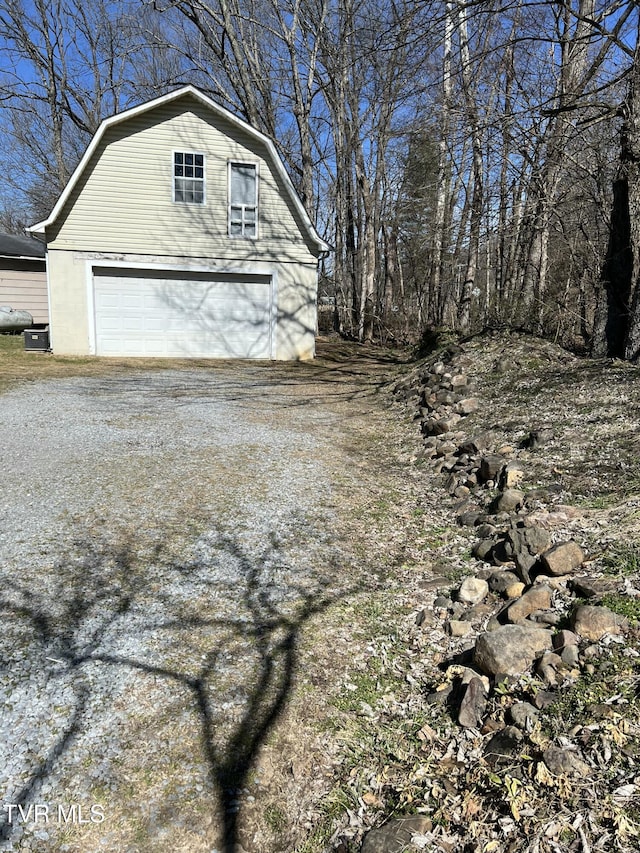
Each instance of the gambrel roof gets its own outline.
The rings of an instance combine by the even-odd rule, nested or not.
[[[331,246],[321,238],[309,217],[293,185],[271,138],[262,133],[214,101],[192,85],[188,85],[172,92],[107,118],[101,124],[48,218],[31,226],[28,230],[35,234],[43,234],[48,227],[55,223],[106,132],[109,128],[188,95],[194,98],[215,114],[233,125],[266,147],[272,163],[280,177],[293,205],[297,212],[311,242],[317,246],[319,253],[330,251]]]

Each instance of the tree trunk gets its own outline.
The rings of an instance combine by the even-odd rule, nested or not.
[[[627,310],[627,321],[624,345],[624,358],[630,361],[637,361],[640,357],[640,54],[637,46],[630,79],[627,113],[622,139],[622,163],[624,168],[627,186],[627,199],[629,219],[629,230],[632,264]]]
[[[594,355],[624,358],[633,362],[640,360],[640,40],[638,40],[630,73],[627,97],[622,109],[624,120],[621,132],[620,162],[613,190],[613,199],[608,247],[601,275],[601,289],[592,351]]]
[[[457,316],[457,327],[464,332],[468,331],[471,323],[471,305],[475,294],[480,242],[480,233],[484,201],[483,174],[483,151],[476,95],[473,90],[474,84],[470,55],[467,16],[467,11],[458,3],[457,11],[464,97],[472,146],[472,175],[473,187],[472,194],[468,251]]]
[[[630,232],[628,186],[624,171],[620,168],[620,173],[614,183],[610,230],[606,256],[601,275],[601,285],[596,313],[592,353],[593,357],[622,357],[624,353],[625,333],[627,321],[627,308],[630,292],[633,263],[630,240]]]
[[[453,90],[452,67],[453,5],[447,1],[445,11],[445,23],[443,61],[443,96],[440,123],[440,136],[438,146],[438,171],[436,192],[435,215],[431,253],[428,318],[431,323],[442,324],[443,306],[442,290],[444,246],[450,241],[448,207],[451,180],[448,147],[448,137],[450,130],[450,112],[452,104]]]

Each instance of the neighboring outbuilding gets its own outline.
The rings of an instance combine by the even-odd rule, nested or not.
[[[0,233],[0,305],[9,306],[17,311],[27,311],[32,315],[34,324],[46,324],[49,319],[46,274],[45,247],[42,241],[34,238]]]
[[[186,87],[104,120],[48,219],[28,229],[47,238],[51,345],[54,353],[79,355],[302,359],[314,356],[318,259],[331,248],[318,234],[295,191],[272,141],[193,87]]]

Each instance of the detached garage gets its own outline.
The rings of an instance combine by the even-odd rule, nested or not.
[[[30,229],[47,239],[51,347],[58,354],[113,356],[282,359],[304,359],[314,357],[318,261],[330,248],[318,235],[288,177],[272,141],[190,86],[104,120],[49,218]]]

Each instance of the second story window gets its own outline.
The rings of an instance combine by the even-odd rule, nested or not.
[[[229,167],[229,236],[236,237],[257,238],[258,220],[257,216],[258,206],[258,195],[257,164],[230,162]]]
[[[174,201],[180,203],[205,204],[204,154],[191,152],[175,152],[173,167]]]

